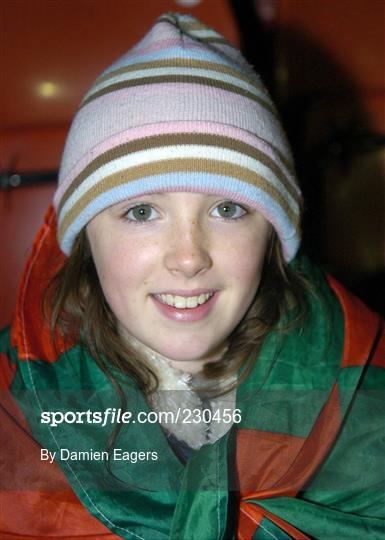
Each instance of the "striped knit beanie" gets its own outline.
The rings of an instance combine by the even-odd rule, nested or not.
[[[63,253],[70,254],[76,236],[91,219],[104,209],[125,199],[152,192],[177,191],[216,194],[259,210],[272,224],[280,239],[285,259],[289,261],[295,256],[300,240],[300,215],[301,195],[296,182],[291,154],[273,103],[259,78],[240,53],[220,35],[191,16],[169,13],[160,17],[146,36],[133,48],[102,73],[85,96],[72,124],[66,143],[59,174],[59,184],[54,200],[58,218],[58,239]]]

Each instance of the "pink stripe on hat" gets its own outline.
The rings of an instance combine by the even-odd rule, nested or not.
[[[256,102],[251,102],[248,98],[223,90],[206,87],[202,89],[201,99],[199,99],[199,86],[187,83],[182,84],[170,83],[168,84],[151,84],[116,90],[91,101],[78,111],[68,138],[59,173],[59,184],[66,179],[76,165],[85,155],[92,154],[100,142],[111,139],[115,134],[146,124],[153,124],[177,121],[204,121],[234,126],[251,133],[269,143],[283,154],[288,153],[287,162],[292,161],[285,137],[278,120]],[[89,127],[85,137],[83,125]],[[145,117],[142,111],[145,106]],[[161,101],[162,107],[158,106]]]

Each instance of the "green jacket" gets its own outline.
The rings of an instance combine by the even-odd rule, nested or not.
[[[6,538],[117,538],[149,540],[294,539],[315,538],[325,540],[369,538],[385,539],[385,479],[384,416],[385,340],[383,321],[302,256],[294,263],[313,285],[318,295],[309,295],[309,314],[305,327],[287,334],[270,332],[251,373],[237,391],[238,417],[229,432],[215,443],[202,446],[184,466],[174,453],[158,423],[138,423],[138,413],[149,413],[148,405],[132,379],[124,382],[128,411],[136,421],[124,424],[111,454],[105,455],[114,424],[93,422],[93,413],[121,407],[113,386],[84,347],[59,339],[54,347],[47,325],[40,313],[41,296],[51,272],[62,265],[63,258],[56,244],[54,216],[51,209],[38,235],[22,280],[13,327],[2,332],[0,341],[2,446],[1,451],[0,536]],[[59,420],[65,415],[66,420],[53,427],[51,412]]]

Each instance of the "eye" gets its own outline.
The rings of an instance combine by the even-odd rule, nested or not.
[[[129,221],[138,222],[142,222],[151,221],[157,218],[159,215],[153,207],[147,204],[139,204],[128,210],[123,216]]]
[[[227,219],[237,219],[241,217],[248,212],[240,205],[231,201],[224,201],[215,207],[211,214],[215,217],[219,217]]]

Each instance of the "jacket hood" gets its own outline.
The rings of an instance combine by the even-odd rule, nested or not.
[[[74,344],[64,340],[57,332],[52,336],[49,321],[49,313],[44,317],[43,310],[44,296],[51,279],[60,270],[67,258],[60,250],[57,241],[56,217],[54,209],[51,204],[46,211],[43,223],[37,233],[19,285],[15,314],[11,329],[11,344],[17,348],[20,360],[34,360],[41,359],[51,362],[55,361],[59,356]]]

